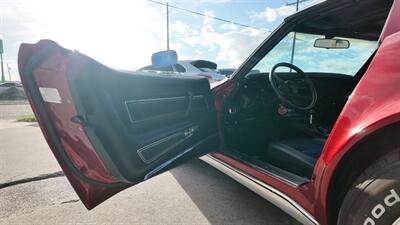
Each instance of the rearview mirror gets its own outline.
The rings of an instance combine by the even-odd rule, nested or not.
[[[152,66],[156,68],[159,67],[163,67],[170,66],[176,64],[177,64],[178,60],[176,51],[172,50],[166,50],[168,51],[164,51],[158,52],[153,54],[151,58],[152,64]]]
[[[348,40],[342,39],[334,39],[318,38],[320,39],[316,39],[314,43],[314,47],[318,48],[335,49],[346,49],[350,47],[350,43]]]

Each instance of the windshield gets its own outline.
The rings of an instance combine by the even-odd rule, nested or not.
[[[294,32],[291,32],[285,37],[253,68],[251,72],[269,73],[274,65],[281,62],[285,62],[294,64],[305,72],[337,73],[354,76],[357,72],[364,64],[376,49],[377,43],[376,41],[371,41],[355,39],[343,38],[350,42],[350,47],[345,49],[332,49],[318,48],[314,47],[315,40],[319,38],[325,38],[325,36],[312,34],[300,33],[296,33],[296,38],[294,43]],[[292,60],[292,51],[294,45],[293,58]]]

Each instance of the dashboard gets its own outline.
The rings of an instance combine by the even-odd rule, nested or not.
[[[253,73],[246,76],[239,90],[236,94],[229,109],[228,123],[234,123],[238,124],[247,121],[254,121],[266,119],[261,117],[268,117],[272,120],[281,119],[289,120],[300,123],[309,123],[310,119],[310,112],[293,109],[282,104],[277,97],[269,82],[268,73]],[[329,131],[333,126],[342,109],[347,101],[348,97],[352,92],[359,80],[351,76],[342,74],[322,73],[307,73],[313,82],[317,91],[318,99],[316,104],[312,111],[313,116],[312,120],[320,126]],[[293,73],[281,73],[279,76],[296,83],[300,87],[304,81]]]

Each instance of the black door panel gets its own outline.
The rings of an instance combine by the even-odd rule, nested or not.
[[[152,99],[148,99],[128,100],[125,101],[126,108],[129,116],[130,122],[134,124],[139,124],[143,123],[160,121],[161,122],[166,122],[170,120],[180,120],[194,113],[205,113],[208,109],[208,104],[205,102],[207,101],[204,95],[200,95],[192,96],[190,93],[186,96],[168,97]]]
[[[215,150],[219,146],[214,99],[207,79],[198,76],[194,77],[170,74],[154,74],[143,72],[130,73],[113,70],[86,56],[63,48],[53,41],[43,40],[35,44],[22,44],[19,52],[18,61],[19,72],[28,98],[46,140],[69,181],[84,204],[89,210],[120,191],[189,160]]]
[[[109,168],[116,168],[114,175],[125,181],[137,182],[161,171],[174,161],[182,156],[182,153],[186,155],[198,154],[202,150],[211,150],[218,146],[216,115],[208,80],[204,78],[170,74],[132,73],[121,72],[110,69],[87,57],[79,54],[72,58],[78,62],[86,61],[80,69],[71,70],[71,75],[69,80],[77,110],[84,123],[85,129],[90,130],[89,138],[94,141],[95,149],[103,149],[104,158],[111,158]]]

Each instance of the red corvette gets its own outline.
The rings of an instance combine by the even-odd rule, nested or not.
[[[212,87],[205,78],[168,74],[127,73],[113,70],[82,54],[65,49],[50,40],[43,40],[35,44],[22,44],[19,53],[19,72],[30,102],[49,145],[71,184],[87,208],[91,209],[120,191],[164,172],[192,158],[199,157],[276,205],[304,224],[329,224],[400,225],[400,0],[328,0],[290,16],[256,49],[230,79]]]

